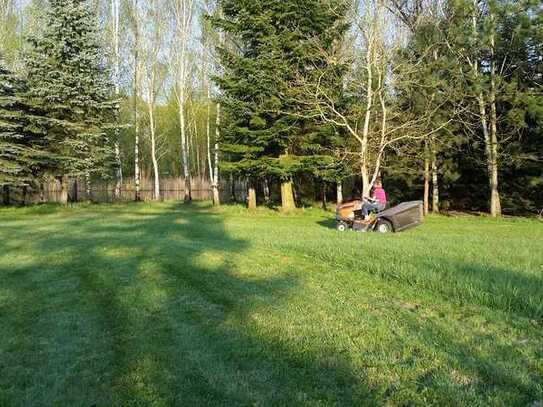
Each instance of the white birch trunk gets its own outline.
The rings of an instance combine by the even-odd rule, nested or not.
[[[179,50],[174,58],[174,62],[176,73],[176,94],[178,105],[178,111],[180,130],[182,172],[183,174],[185,186],[185,194],[184,201],[189,203],[192,199],[189,153],[189,148],[187,136],[186,101],[186,92],[188,84],[189,63],[188,58],[189,37],[191,32],[193,11],[194,5],[193,0],[171,0],[173,3],[173,8],[176,24],[176,38]]]
[[[120,0],[113,0],[112,3],[113,42],[114,58],[114,71],[115,95],[118,100],[120,96],[120,58],[119,47],[120,7]],[[114,150],[116,165],[116,181],[114,195],[114,199],[119,199],[121,195],[122,181],[123,178],[121,157],[119,140],[120,136],[120,132],[118,126],[115,129],[115,137]],[[119,115],[116,111],[116,124],[119,125]]]
[[[341,205],[343,202],[343,191],[342,182],[340,181],[338,181],[336,187],[336,194],[337,200],[336,198],[337,205]]]
[[[213,182],[212,181],[213,199],[214,205],[220,205],[219,176],[219,161],[220,157],[219,144],[220,135],[221,117],[221,107],[220,103],[217,103],[216,108],[216,125],[215,132],[214,155]]]
[[[133,91],[134,103],[133,110],[134,108],[134,131],[135,135],[134,152],[134,172],[135,194],[135,201],[141,201],[140,186],[140,173],[139,150],[139,115],[138,108],[139,86],[139,63],[140,65],[139,56],[139,26],[138,21],[139,17],[138,6],[138,0],[133,0],[134,24],[134,87]]]
[[[366,70],[367,74],[366,93],[366,109],[363,128],[361,146],[360,144],[361,152],[360,150],[361,157],[360,170],[363,184],[362,197],[369,197],[371,188],[369,176],[368,149],[369,130],[372,110],[373,102],[373,71],[372,66],[373,60],[372,55],[373,39],[368,42],[368,47],[366,57]]]
[[[85,184],[86,190],[87,200],[92,200],[91,193],[91,184],[90,173],[87,171],[85,174]]]
[[[157,156],[156,123],[155,125],[154,108],[154,98],[149,95],[148,100],[149,128],[150,132],[151,150],[151,155],[153,168],[154,180],[153,196],[154,200],[160,200],[160,187],[159,166]]]
[[[181,138],[182,160],[182,167],[184,179],[185,187],[185,195],[184,199],[186,203],[192,201],[191,184],[188,151],[188,146],[186,132],[186,126],[185,103],[181,102],[179,106],[179,114],[180,126]],[[180,92],[182,100],[184,100],[184,89]]]

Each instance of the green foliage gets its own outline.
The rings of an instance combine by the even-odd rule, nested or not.
[[[421,19],[408,44],[398,57],[402,60],[408,60],[414,56],[427,55],[397,89],[402,109],[423,112],[430,101],[436,109],[432,126],[454,118],[443,130],[433,135],[432,140],[437,149],[442,197],[451,200],[458,209],[486,209],[488,182],[484,175],[487,163],[477,97],[482,94],[489,115],[492,86],[491,66],[495,66],[494,85],[496,97],[498,147],[501,191],[503,195],[505,212],[534,211],[543,206],[543,188],[535,180],[541,177],[543,107],[542,88],[543,57],[541,26],[542,10],[532,1],[513,2],[505,0],[482,2],[475,9],[472,0],[451,0],[444,3],[442,18]],[[411,181],[414,160],[419,163],[415,168],[420,181],[423,168],[424,149],[422,144],[417,150],[400,150],[387,170],[399,183]],[[468,63],[478,62],[476,70]],[[416,89],[410,84],[421,84]],[[476,23],[474,28],[473,21],[474,14]]]
[[[25,57],[25,65],[28,82],[26,96],[34,108],[39,109],[48,117],[47,143],[58,158],[52,171],[55,175],[69,175],[76,176],[86,173],[107,173],[112,161],[112,126],[116,104],[112,99],[111,88],[103,62],[103,53],[100,43],[97,21],[89,0],[51,0],[46,13],[40,18],[41,26],[39,30],[28,36],[29,48]]]
[[[294,2],[275,0],[222,0],[223,16],[212,19],[216,28],[225,31],[227,40],[220,52],[224,73],[216,79],[223,92],[221,99],[225,114],[225,123],[222,133],[223,152],[228,152],[225,158],[230,162],[222,168],[238,169],[243,175],[260,178],[270,175],[283,179],[290,179],[301,167],[299,159],[310,152],[306,148],[309,136],[316,124],[300,115],[295,83],[301,79],[313,80],[313,67],[326,65],[327,61],[320,50],[332,47],[335,41],[340,43],[347,27],[342,18],[347,9],[345,1],[317,0]],[[239,150],[226,149],[223,145],[237,145]]]
[[[0,58],[0,186],[13,186],[17,187],[33,185],[41,174],[51,157],[46,152],[47,145],[45,141],[46,129],[45,123],[46,119],[28,105],[26,99],[22,96],[27,89],[26,82],[3,67]]]

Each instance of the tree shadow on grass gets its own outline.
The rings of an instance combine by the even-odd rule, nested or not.
[[[261,278],[240,273],[237,263],[250,248],[250,242],[229,236],[220,217],[205,207],[164,204],[157,207],[128,206],[114,210],[88,209],[90,215],[53,219],[49,227],[38,233],[14,229],[3,236],[32,238],[28,248],[33,252],[26,262],[9,263],[9,258],[0,256],[0,327],[4,335],[0,342],[0,405],[288,405],[314,403],[349,405],[376,403],[365,384],[365,378],[354,375],[348,361],[339,359],[332,365],[326,361],[326,355],[314,355],[311,349],[301,349],[268,334],[274,326],[261,326],[252,319],[253,314],[288,300],[297,287],[297,278],[287,273]],[[5,256],[20,254],[14,246]]]

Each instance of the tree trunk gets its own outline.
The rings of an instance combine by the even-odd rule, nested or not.
[[[234,175],[230,175],[230,200],[235,203],[237,202],[236,193],[236,188],[235,179]]]
[[[134,16],[134,37],[135,35],[134,43],[134,89],[133,93],[134,101],[134,130],[135,134],[134,157],[134,161],[135,169],[134,173],[135,191],[135,201],[137,202],[141,200],[140,187],[140,174],[139,151],[139,119],[138,106],[139,84],[139,34],[138,17]],[[138,0],[133,0],[133,5],[134,13],[137,14],[138,6]]]
[[[337,200],[336,198],[337,205],[341,205],[343,202],[343,193],[342,182],[340,181],[337,182],[336,190],[337,192],[336,191]]]
[[[183,171],[185,187],[185,192],[184,201],[187,203],[191,202],[192,200],[191,179],[190,174],[188,151],[188,146],[186,132],[186,120],[184,108],[184,102],[179,107],[179,113],[181,132],[182,158]],[[184,96],[181,97],[184,99]]]
[[[301,206],[302,204],[301,195],[301,187],[300,182],[298,178],[295,178],[293,181],[293,192],[295,204],[298,206]]]
[[[117,201],[121,198],[122,186],[123,179],[122,166],[120,151],[119,143],[117,141],[115,144],[115,153],[116,167],[117,165],[116,172],[116,181],[114,193],[114,197]],[[118,139],[119,132],[116,128],[116,136]]]
[[[196,132],[196,120],[194,120],[194,131],[195,131],[194,135],[192,139],[194,143],[195,158],[196,164],[196,169],[197,179],[201,179],[202,178],[201,174],[200,157],[200,148],[198,140],[198,135]]]
[[[249,210],[256,210],[257,206],[256,195],[256,189],[254,184],[251,180],[249,183],[248,192],[247,204]]]
[[[22,205],[26,207],[28,195],[28,188],[26,185],[22,187]]]
[[[120,54],[119,49],[120,7],[120,0],[115,0],[111,2],[112,7],[113,39],[114,61],[115,93],[117,100],[120,96]],[[116,165],[116,181],[114,193],[114,196],[116,200],[120,199],[123,179],[122,168],[119,140],[120,136],[120,132],[118,126],[115,129],[115,138],[114,149]],[[119,113],[117,108],[115,115],[116,123],[119,126]]]
[[[186,44],[181,44],[180,79],[178,94],[178,110],[180,125],[182,163],[185,188],[184,202],[188,203],[192,201],[191,178],[190,174],[189,149],[188,141],[186,131],[185,93],[185,82],[186,78],[185,65],[185,52]]]
[[[501,216],[501,207],[500,196],[498,186],[499,179],[498,168],[498,151],[497,128],[496,95],[496,69],[494,57],[495,47],[495,33],[493,32],[491,36],[491,60],[490,75],[491,79],[490,96],[490,106],[491,110],[490,117],[490,127],[488,124],[488,114],[486,108],[486,103],[483,92],[479,91],[477,95],[481,125],[483,132],[485,144],[486,160],[489,181],[490,195],[490,210],[491,216],[496,217]],[[476,14],[474,13],[472,19],[474,36],[477,38],[477,25]],[[479,63],[472,64],[474,77],[479,78]],[[474,0],[474,11],[478,6],[476,0]]]
[[[211,184],[213,204],[215,205],[214,177],[213,168],[212,156],[211,151],[211,98],[210,87],[207,79],[207,75],[204,74],[204,80],[207,92],[207,98],[206,121],[206,136],[207,158],[209,178]],[[205,56],[206,54],[204,52],[204,62],[206,62]],[[208,67],[204,66],[204,71]]]
[[[10,204],[10,189],[8,185],[4,185],[3,188],[3,203],[5,206],[9,206]]]
[[[41,182],[39,184],[39,203],[45,203],[45,197],[44,184],[45,183]]]
[[[68,203],[68,176],[64,175],[65,176],[59,177],[60,186],[61,188],[60,192],[59,203],[63,205],[67,205]]]
[[[362,197],[369,197],[371,193],[371,190],[372,186],[370,181],[368,171],[364,164],[361,169],[361,176],[363,185],[362,186]]]
[[[267,178],[264,178],[263,182],[263,186],[264,200],[266,204],[269,204],[270,202],[270,195],[269,182]]]
[[[213,205],[216,206],[220,206],[220,191],[218,187],[218,185],[214,184],[212,186],[213,201]]]
[[[213,193],[213,203],[216,207],[220,205],[219,177],[219,142],[220,136],[221,114],[221,107],[220,103],[217,103],[216,110],[216,124],[215,133],[214,156],[214,164],[212,173],[213,179],[212,185]]]
[[[439,186],[437,156],[435,145],[435,141],[432,140],[431,147],[431,160],[432,182],[432,212],[439,213]]]
[[[134,150],[135,156],[135,171],[134,175],[135,189],[135,201],[137,202],[141,201],[140,183],[140,179],[141,175],[140,175],[139,152],[139,119],[137,111],[137,107],[136,106],[135,115],[135,152]]]
[[[154,80],[151,80],[148,91],[147,104],[149,120],[149,126],[151,146],[151,156],[153,168],[154,181],[153,188],[153,199],[157,201],[160,200],[160,187],[159,166],[157,157],[156,128],[154,110],[155,101],[154,88]]]
[[[90,201],[92,200],[91,193],[91,185],[90,174],[87,172],[86,171],[85,178],[85,182],[86,190],[87,200]]]
[[[429,205],[430,183],[430,163],[429,154],[428,141],[425,141],[424,152],[424,195],[423,200],[424,204],[423,207],[424,215],[427,216],[429,212]]]
[[[491,116],[491,132],[488,127],[486,108],[482,93],[480,93],[478,98],[482,125],[485,142],[486,160],[490,193],[490,210],[491,216],[496,217],[501,216],[501,207],[500,196],[498,188],[498,177],[497,142],[495,117],[493,113]],[[491,106],[491,111],[495,109],[495,101]]]
[[[288,179],[281,182],[281,193],[282,211],[287,212],[292,210],[296,208],[293,192],[292,179]],[[288,157],[288,153],[286,152],[280,157],[280,161]]]
[[[152,161],[153,165],[154,181],[154,200],[160,200],[160,181],[159,172],[158,161],[156,157],[156,149],[155,140],[153,139],[151,148],[152,150]]]
[[[157,157],[156,146],[156,140],[154,118],[154,114],[151,107],[149,113],[150,113],[151,143],[151,155],[153,167],[154,181],[154,189],[153,196],[154,200],[160,200],[160,185],[159,166]]]
[[[368,143],[371,117],[373,105],[373,92],[374,88],[373,81],[373,68],[374,58],[373,41],[368,41],[368,49],[366,53],[366,69],[367,73],[366,94],[366,108],[364,120],[362,139],[360,147],[361,161],[360,168],[363,185],[362,188],[362,197],[369,197],[371,188],[368,165]]]
[[[326,211],[327,209],[327,186],[326,182],[323,182],[322,189],[322,209]]]
[[[494,158],[491,164],[490,189],[491,193],[490,206],[491,204],[490,211],[492,217],[498,217],[502,215],[501,204],[501,200],[499,191],[498,186],[499,177],[498,172],[498,167],[497,160]],[[493,150],[493,154],[497,154],[497,152]],[[493,144],[492,148],[495,149],[495,144]]]
[[[282,211],[287,212],[295,209],[295,204],[293,192],[292,181],[288,180],[281,183],[281,191]]]
[[[498,217],[502,215],[501,205],[501,201],[498,186],[499,179],[498,168],[498,150],[497,127],[496,91],[496,86],[495,47],[495,33],[493,32],[491,36],[491,72],[490,105],[490,147],[489,145],[490,154],[489,167],[490,171],[489,175],[490,191],[490,211],[492,217]],[[494,18],[492,14],[492,19]]]

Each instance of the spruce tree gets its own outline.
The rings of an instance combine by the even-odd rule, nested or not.
[[[48,157],[45,141],[46,119],[27,104],[23,95],[27,89],[25,81],[5,68],[0,58],[0,187],[4,188],[17,187],[26,187],[35,185],[39,177],[48,164]]]
[[[328,49],[341,40],[347,27],[342,20],[347,8],[343,0],[308,0],[303,2],[291,0],[223,0],[221,3],[224,17],[215,20],[215,24],[227,33],[227,45],[221,49],[222,63],[225,72],[218,82],[223,92],[222,103],[225,115],[225,126],[222,133],[221,146],[227,157],[223,169],[248,177],[252,186],[260,178],[272,175],[280,180],[283,209],[287,210],[294,206],[291,180],[294,174],[302,168],[305,141],[309,135],[314,133],[314,123],[299,116],[301,102],[297,99],[296,82],[319,79],[311,77],[315,67],[322,67],[327,64],[324,50]],[[236,47],[227,46],[235,42]]]
[[[107,169],[113,161],[112,137],[107,134],[114,120],[115,103],[112,99],[112,91],[105,68],[98,30],[99,25],[90,1],[85,0],[51,0],[49,8],[42,17],[41,30],[29,37],[30,47],[25,59],[28,78],[28,91],[26,95],[34,107],[43,110],[49,119],[48,144],[52,152],[58,157],[53,174],[62,180],[63,189],[62,200],[67,201],[66,185],[68,177],[76,177],[93,173],[100,173]]]

